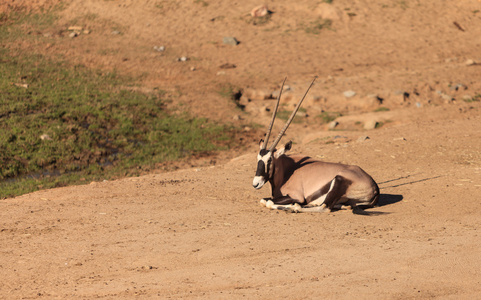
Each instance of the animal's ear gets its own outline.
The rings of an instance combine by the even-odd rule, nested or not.
[[[259,144],[259,148],[262,149],[262,144],[263,146],[264,140],[262,139],[260,139]]]
[[[275,157],[277,158],[284,154],[288,151],[291,150],[292,146],[292,141],[290,141],[284,145],[285,146],[279,149],[279,150],[275,152]]]

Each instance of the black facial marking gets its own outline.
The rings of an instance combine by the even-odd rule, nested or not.
[[[265,165],[263,161],[259,159],[258,164],[256,172],[256,176],[264,176],[265,172]]]
[[[259,153],[262,157],[263,156],[267,154],[268,152],[268,150],[266,149],[261,149]]]

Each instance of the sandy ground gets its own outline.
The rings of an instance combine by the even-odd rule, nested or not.
[[[304,122],[292,125],[285,138],[295,142],[293,151],[328,161],[359,165],[376,179],[381,189],[380,207],[369,210],[370,216],[353,215],[350,210],[319,214],[289,214],[260,207],[258,199],[269,196],[269,186],[259,191],[252,189],[257,142],[241,153],[228,153],[226,163],[125,179],[43,191],[0,201],[0,299],[180,298],[397,299],[419,298],[470,299],[481,298],[481,197],[481,103],[461,100],[466,95],[474,96],[481,92],[479,57],[481,22],[480,1],[388,1],[382,2],[344,0],[334,1],[327,11],[322,1],[267,1],[272,17],[265,25],[253,25],[247,14],[258,2],[229,3],[225,1],[76,1],[67,4],[54,28],[39,34],[38,40],[8,46],[12,49],[62,56],[76,63],[141,77],[146,90],[158,87],[175,94],[172,104],[199,115],[247,126],[254,122],[265,125],[268,118],[261,108],[272,105],[272,100],[247,100],[246,112],[239,112],[234,103],[217,94],[220,86],[228,83],[244,89],[275,90],[287,74],[293,98],[300,94],[314,75],[320,76],[305,106],[311,116]],[[313,117],[319,108],[343,111],[337,131],[329,131]],[[304,30],[320,16],[332,18],[332,28],[315,35]],[[373,105],[370,94],[376,94],[391,111],[374,113]],[[65,28],[75,24],[92,31],[72,39]],[[358,125],[373,119],[385,125],[369,132]],[[223,36],[235,36],[241,43],[234,47],[222,44]],[[34,1],[33,8],[46,7],[58,1]],[[357,91],[353,100],[341,97],[345,90]],[[151,47],[165,45],[165,52],[154,51]],[[191,58],[185,63],[175,60],[183,55]],[[226,63],[236,64],[236,68],[219,68]],[[19,6],[23,1],[6,1]],[[398,92],[409,93],[408,99]]]

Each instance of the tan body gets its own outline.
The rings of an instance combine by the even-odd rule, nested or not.
[[[333,163],[318,161],[298,155],[286,156],[291,159],[297,164],[302,161],[301,167],[297,168],[286,182],[281,186],[280,191],[284,197],[288,195],[292,198],[297,200],[302,204],[311,204],[317,199],[309,199],[316,193],[321,190],[324,186],[329,185],[336,176],[341,176],[351,182],[347,187],[344,195],[336,203],[336,205],[347,204],[350,198],[357,205],[372,205],[372,201],[374,197],[378,192],[377,184],[374,181],[366,172],[359,167],[355,166]],[[324,204],[318,202],[317,205]]]

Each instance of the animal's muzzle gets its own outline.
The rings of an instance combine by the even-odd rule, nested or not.
[[[255,189],[259,189],[264,185],[265,181],[263,177],[261,176],[255,176],[253,182],[253,186]]]

